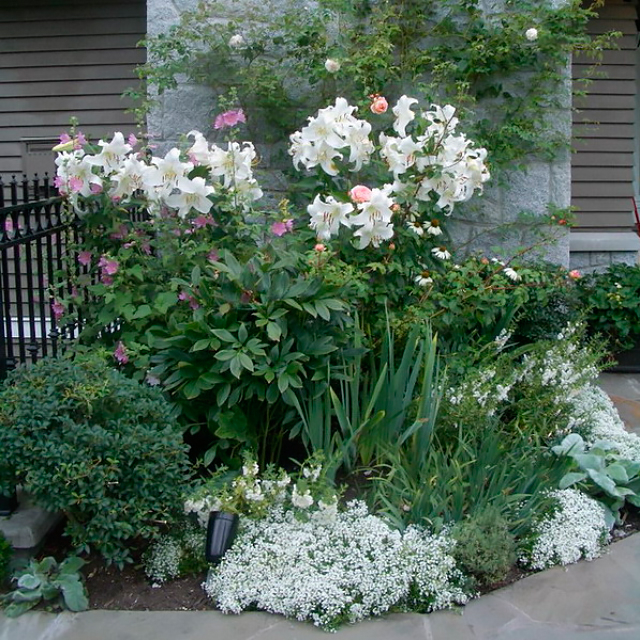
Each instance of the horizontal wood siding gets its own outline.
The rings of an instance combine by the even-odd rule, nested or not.
[[[78,117],[80,129],[94,139],[111,134],[115,130],[132,131],[135,123],[132,115],[124,112],[132,104],[120,97],[123,91],[136,85],[135,67],[145,61],[145,51],[136,45],[146,35],[146,0],[0,0],[0,176],[5,183],[23,171],[23,138],[41,137],[55,139],[68,127],[71,116]]]
[[[637,88],[637,3],[620,0],[607,0],[606,5],[599,10],[599,19],[592,21],[588,27],[590,34],[599,34],[613,30],[620,31],[625,35],[617,41],[618,50],[605,52],[602,64],[593,72],[592,63],[581,56],[574,57],[572,70],[574,81],[588,77],[587,96],[575,98],[574,105],[578,110],[573,116],[572,197],[572,205],[576,208],[578,219],[578,230],[608,231],[633,229],[632,204],[634,177],[634,156],[637,134],[636,96]],[[583,88],[584,84],[577,82],[577,88]]]

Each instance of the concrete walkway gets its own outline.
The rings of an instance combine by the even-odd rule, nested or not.
[[[557,567],[529,577],[474,601],[458,611],[442,611],[427,615],[396,614],[343,628],[336,635],[348,640],[640,640],[640,533],[612,545],[606,555],[591,562],[581,562],[565,568]],[[78,614],[65,613],[61,614],[31,613],[16,619],[6,619],[0,615],[0,640],[302,640],[321,638],[325,633],[310,625],[290,621],[278,616],[261,613],[245,613],[239,616],[225,616],[217,612],[133,612],[92,611]],[[612,397],[629,427],[640,432],[640,376],[629,374],[603,374],[600,384]]]

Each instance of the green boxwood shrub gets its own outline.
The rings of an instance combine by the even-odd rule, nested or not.
[[[0,392],[0,447],[6,460],[11,461],[16,478],[42,507],[54,511],[63,511],[68,520],[66,530],[76,548],[84,550],[95,549],[107,559],[120,565],[129,559],[129,550],[137,537],[148,538],[155,536],[159,524],[168,521],[181,507],[181,496],[188,473],[188,456],[172,408],[159,389],[142,385],[95,359],[72,361],[64,359],[44,359],[35,365],[22,367],[11,373]]]

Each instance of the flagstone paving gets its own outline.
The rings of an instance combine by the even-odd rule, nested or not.
[[[430,614],[396,614],[340,629],[337,635],[346,640],[640,640],[640,534],[635,534],[612,545],[606,555],[596,560],[552,569],[526,578],[474,601],[458,611],[443,611]],[[308,624],[292,622],[281,617],[262,613],[245,613],[239,616],[226,616],[214,611],[183,612],[90,611],[76,614],[30,613],[16,619],[6,619],[0,613],[0,640],[237,640],[303,640],[320,638],[325,633]],[[613,399],[628,427],[640,434],[640,374],[603,374],[600,383]]]

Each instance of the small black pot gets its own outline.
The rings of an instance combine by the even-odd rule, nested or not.
[[[12,494],[8,495],[0,494],[0,516],[10,516],[17,508],[18,504],[16,488],[14,486]]]
[[[215,511],[210,514],[208,523],[205,555],[207,562],[216,563],[220,561],[226,552],[231,546],[235,538],[237,532],[239,520],[239,515],[225,512]]]

